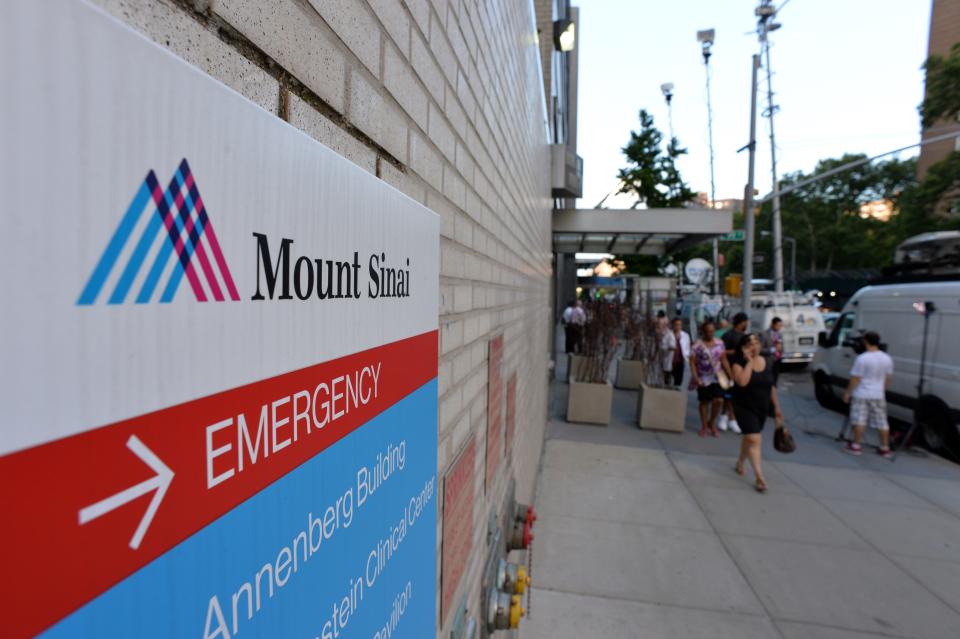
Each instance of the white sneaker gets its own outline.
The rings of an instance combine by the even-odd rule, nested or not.
[[[717,426],[718,430],[722,431],[726,431],[728,427],[728,419],[727,415],[721,414],[717,419]]]
[[[730,420],[729,423],[729,427],[730,431],[734,433],[739,434],[741,433],[741,430],[736,420]]]

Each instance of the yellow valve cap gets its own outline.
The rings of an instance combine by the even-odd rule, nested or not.
[[[530,582],[530,577],[527,575],[525,566],[519,566],[517,572],[517,581],[515,587],[516,594],[523,594],[525,591],[527,586]]]
[[[521,617],[525,614],[525,610],[521,607],[521,598],[518,594],[511,597],[510,618],[510,628],[517,628],[519,625]]]

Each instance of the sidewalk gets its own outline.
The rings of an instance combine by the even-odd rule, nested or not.
[[[783,380],[784,414],[797,439],[798,451],[790,456],[773,451],[770,435],[765,438],[764,463],[770,492],[757,495],[750,480],[732,472],[739,438],[725,432],[720,439],[697,437],[696,402],[689,398],[686,433],[674,434],[640,431],[634,424],[636,392],[615,391],[613,422],[605,428],[564,422],[567,384],[555,382],[536,505],[540,516],[534,548],[530,617],[522,624],[522,639],[597,637],[667,639],[709,638],[864,639],[879,637],[943,638],[960,636],[960,467],[930,455],[903,454],[894,464],[866,452],[860,459],[842,453],[832,439],[804,434],[805,428],[836,434],[842,419],[789,387],[802,385],[804,376],[794,374]]]

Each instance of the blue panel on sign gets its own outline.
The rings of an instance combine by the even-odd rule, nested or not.
[[[437,383],[434,379],[343,439],[50,628],[42,637],[196,637],[227,639],[234,637],[363,638],[422,638],[434,635],[436,615],[436,566],[437,452],[436,435]]]

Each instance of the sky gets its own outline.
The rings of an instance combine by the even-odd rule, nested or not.
[[[717,198],[741,198],[747,179],[747,153],[736,153],[748,141],[751,55],[759,50],[755,29],[754,0],[575,0],[581,11],[577,45],[580,57],[578,117],[578,152],[584,160],[584,188],[579,207],[592,208],[617,185],[616,173],[625,163],[621,150],[638,124],[637,112],[643,107],[651,112],[659,129],[668,134],[668,111],[659,85],[674,82],[673,133],[690,153],[678,162],[683,177],[695,191],[710,192],[705,73],[696,31],[713,27],[717,32],[711,60],[716,184]],[[874,155],[919,141],[918,105],[921,101],[931,5],[929,0],[787,0],[775,0],[782,28],[770,34],[776,113],[775,117],[778,173],[813,170],[818,160],[856,151]],[[767,119],[759,117],[766,97],[765,69],[761,69],[758,102],[756,185],[762,195],[772,187]],[[904,158],[917,154],[913,149],[900,155]]]

